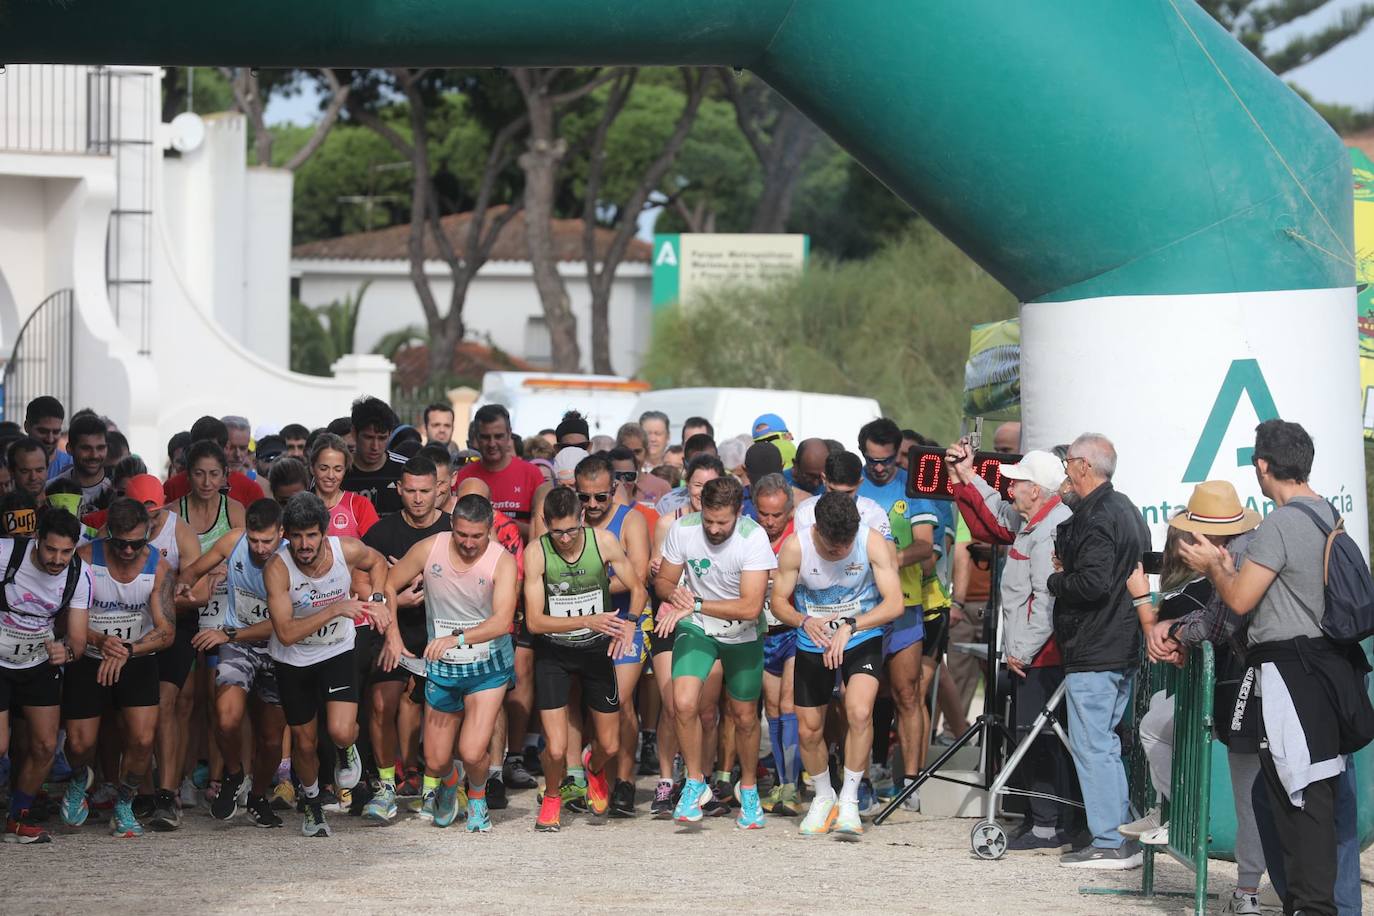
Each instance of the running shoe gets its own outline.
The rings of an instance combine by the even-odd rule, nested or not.
[[[1117,830],[1124,835],[1133,839],[1138,839],[1145,834],[1159,827],[1164,823],[1161,818],[1161,810],[1159,806],[1154,806],[1141,817],[1134,821],[1121,825]]]
[[[838,816],[835,796],[814,797],[809,809],[799,828],[799,833],[806,837],[822,836],[830,832]]]
[[[141,821],[151,818],[155,807],[155,796],[140,794],[135,796],[133,803],[133,811],[136,817]],[[92,798],[92,808],[99,808],[94,804],[94,795]]]
[[[177,795],[180,805],[183,809],[195,807],[198,803],[199,799],[199,791],[190,777],[184,777],[180,785]]]
[[[380,780],[375,777],[359,782],[359,785],[349,792],[349,803],[346,812],[353,817],[360,817],[368,804],[380,788]]]
[[[195,788],[199,790],[205,790],[210,785],[210,766],[207,760],[202,759],[198,761],[189,778]]]
[[[673,795],[673,784],[666,780],[659,780],[656,785],[653,799],[650,810],[652,818],[660,820],[671,818],[674,810]]]
[[[176,795],[169,790],[159,789],[156,793],[154,803],[154,809],[149,825],[156,831],[163,832],[176,830],[181,825],[181,813],[177,801]]]
[[[561,817],[562,801],[561,797],[548,795],[543,798],[536,822],[536,830],[543,832],[559,832],[561,824]]]
[[[473,798],[469,800],[467,813],[466,828],[467,832],[490,832],[492,827],[486,800],[479,798]]]
[[[271,799],[271,804],[274,810],[290,810],[296,806],[297,793],[293,784],[288,780],[277,783],[272,792]]]
[[[431,790],[425,793],[418,816],[421,821],[432,823],[434,819],[435,807],[435,792]]]
[[[353,790],[342,788],[338,788],[336,793],[330,793],[326,796],[328,790],[322,789],[320,795],[322,807],[329,811],[344,814],[350,813],[353,800]]]
[[[404,780],[396,785],[398,798],[411,798],[420,799],[422,795],[422,774],[418,768],[412,767],[404,769]]]
[[[459,816],[459,804],[458,799],[459,787],[456,783],[451,786],[442,781],[435,791],[435,801],[433,826],[443,828],[450,826]]]
[[[82,766],[80,770],[71,774],[60,807],[60,816],[63,823],[70,827],[81,827],[86,821],[89,814],[89,807],[86,794],[88,788],[94,780],[94,772],[87,766]]]
[[[118,796],[117,790],[112,783],[104,782],[89,793],[89,805],[92,810],[104,812],[111,810]],[[148,799],[152,796],[143,796]]]
[[[858,794],[858,809],[861,816],[870,817],[877,814],[881,809],[873,786],[868,777],[863,777],[860,782]]]
[[[591,813],[597,816],[605,815],[608,809],[610,797],[610,788],[604,772],[604,763],[602,771],[594,770],[590,767],[591,753],[590,748],[584,751],[582,759],[587,779],[586,798]]]
[[[641,738],[638,766],[638,775],[647,776],[656,776],[659,771],[659,759],[657,746],[656,733],[643,732]]]
[[[486,782],[486,806],[491,810],[503,810],[508,807],[508,801],[506,787],[499,773],[493,771]]]
[[[703,816],[703,803],[712,799],[711,789],[705,782],[689,778],[682,792],[674,812],[674,820],[679,823],[696,823],[701,821]]]
[[[838,813],[833,821],[832,832],[838,835],[850,837],[858,837],[863,835],[863,827],[861,822],[858,803],[841,801],[837,807]]]
[[[273,806],[266,796],[250,794],[248,798],[246,807],[249,819],[256,827],[267,829],[282,827],[284,823],[280,816],[273,810]]]
[[[714,800],[722,804],[728,808],[734,806],[737,802],[735,791],[735,784],[732,784],[731,779],[727,777],[716,781],[712,787],[712,792]]]
[[[752,786],[747,788],[739,788],[738,795],[740,806],[740,813],[736,821],[737,828],[753,830],[765,828],[765,818],[760,803],[757,786]]]
[[[559,793],[562,804],[566,805],[569,811],[577,813],[584,813],[588,811],[587,800],[587,787],[577,785],[574,776],[565,776],[560,785]]]
[[[210,813],[212,817],[224,821],[231,820],[238,813],[241,793],[245,791],[245,775],[242,771],[238,773],[226,775],[219,787],[219,791],[210,802]],[[207,792],[208,799],[211,793]]]
[[[396,788],[392,783],[382,782],[378,790],[366,804],[361,815],[365,821],[378,824],[388,824],[396,818],[398,811],[396,799]]]
[[[203,799],[207,807],[213,808],[214,803],[218,798],[221,790],[222,784],[220,780],[211,780],[210,784],[203,793]]]
[[[1236,890],[1232,894],[1225,907],[1220,911],[1223,915],[1228,914],[1234,914],[1234,916],[1260,916],[1262,911],[1258,895]]]
[[[34,823],[29,811],[14,812],[7,818],[3,838],[3,842],[17,844],[30,844],[51,843],[51,837],[46,830]]]
[[[537,788],[537,782],[526,766],[523,756],[515,753],[507,753],[502,769],[502,779],[506,787],[513,790],[525,790]]]
[[[335,770],[335,787],[341,790],[350,790],[357,786],[362,776],[362,762],[355,744],[351,744],[346,748],[339,749],[338,759]]]
[[[772,813],[779,816],[790,817],[797,816],[801,811],[802,807],[797,788],[795,784],[788,784],[781,787],[781,797],[778,805]]]
[[[132,809],[132,799],[120,799],[115,804],[110,822],[110,829],[111,835],[117,838],[135,838],[144,835],[144,829],[135,816]]]
[[[610,816],[616,818],[631,818],[635,816],[635,788],[632,782],[619,779],[611,793],[609,812]]]
[[[332,837],[332,832],[325,818],[323,807],[318,796],[304,800],[304,816],[302,826],[302,834],[306,837]]]
[[[542,763],[540,760],[540,753],[537,746],[528,746],[523,749],[523,756],[526,770],[532,775],[537,777],[542,775]]]
[[[775,813],[775,809],[781,800],[782,788],[781,784],[775,784],[761,799],[761,806],[764,812],[771,814]]]

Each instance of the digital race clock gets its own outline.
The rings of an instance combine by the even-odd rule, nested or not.
[[[908,470],[907,487],[907,496],[913,498],[954,500],[954,480],[945,461],[945,448],[912,446],[907,453]],[[992,452],[975,452],[973,463],[974,471],[1004,498],[1009,499],[1008,489],[1009,481],[1004,478],[1001,472],[1002,466],[1018,463],[1022,456]]]

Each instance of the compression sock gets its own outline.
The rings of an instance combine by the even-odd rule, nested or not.
[[[469,785],[467,792],[467,794],[470,800],[480,800],[485,798],[486,793],[485,788],[485,783],[480,786],[475,786]]]
[[[833,785],[831,781],[829,768],[827,767],[820,772],[812,776],[812,784],[815,797],[821,799],[832,798],[836,797]]]
[[[769,740],[771,744],[774,767],[778,775],[777,784],[784,784],[786,780],[786,770],[785,755],[783,749],[781,718],[773,717],[768,717],[767,720]]]
[[[395,784],[395,767],[378,767],[378,776],[381,782],[393,785]]]
[[[841,802],[857,803],[860,783],[865,774],[864,772],[851,770],[846,767],[843,771],[843,783],[840,794]]]
[[[453,787],[459,785],[460,776],[457,768],[455,765],[442,779],[442,783],[447,787]]]
[[[318,797],[320,793],[319,781],[317,780],[309,784],[302,784],[302,792],[305,798],[309,799],[313,799]]]
[[[581,765],[573,767],[567,767],[567,774],[574,779],[574,783],[580,788],[584,788],[586,784],[585,768]]]
[[[780,777],[782,782],[788,784],[794,783],[800,777],[801,769],[798,720],[794,712],[780,715],[782,755],[783,762],[779,768],[785,768],[785,773],[780,769]]]
[[[437,789],[441,782],[441,777],[431,776],[426,773],[423,777],[423,793],[427,794]]]
[[[731,782],[731,775],[730,771],[718,770],[712,774],[712,781],[716,783],[726,782],[727,783]]]

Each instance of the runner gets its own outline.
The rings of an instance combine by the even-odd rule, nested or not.
[[[764,643],[764,705],[777,778],[773,787],[761,803],[765,812],[782,816],[793,816],[799,812],[797,781],[800,775],[798,722],[794,704],[794,672],[798,630],[783,623],[771,611],[771,596],[776,573],[772,573],[764,606],[764,618],[768,628]],[[768,474],[753,483],[754,503],[758,522],[768,536],[775,556],[793,531],[794,490],[782,474]]]
[[[652,666],[660,697],[660,708],[658,734],[659,779],[651,806],[651,813],[657,819],[668,819],[674,814],[674,760],[678,752],[676,713],[672,672],[672,652],[675,634],[660,635],[656,628],[658,618],[666,605],[654,613],[654,619],[648,635]],[[693,458],[688,465],[683,488],[684,503],[675,509],[663,514],[655,526],[654,543],[650,564],[650,575],[655,577],[662,563],[663,547],[675,521],[683,516],[701,511],[701,494],[705,484],[714,479],[725,476],[724,466],[714,454],[703,454]],[[703,723],[703,746],[715,748],[718,719],[713,713]],[[719,693],[720,667],[716,665],[708,680],[707,689]]]
[[[468,781],[467,831],[488,832],[492,828],[486,800],[493,729],[507,689],[514,681],[514,655],[510,632],[514,618],[517,590],[516,561],[491,536],[494,513],[490,501],[478,495],[467,495],[458,500],[451,518],[451,532],[438,533],[415,544],[391,569],[386,584],[388,601],[396,596],[395,587],[410,588],[417,577],[422,577],[428,642],[425,648],[425,790],[433,793],[433,826],[448,827],[459,813],[459,775],[452,758],[455,739]],[[403,655],[412,654],[402,645]]]
[[[613,533],[584,526],[579,495],[562,486],[550,492],[542,509],[550,529],[526,557],[525,602],[527,626],[535,638],[535,680],[537,700],[547,744],[543,763],[545,787],[536,826],[541,831],[557,831],[561,825],[561,788],[566,768],[569,694],[575,679],[581,686],[583,702],[591,711],[595,740],[582,757],[587,779],[587,804],[594,815],[606,814],[610,799],[604,768],[618,753],[620,733],[619,693],[614,661],[632,651],[640,611],[645,605],[646,591],[631,571],[635,568]],[[615,613],[611,596],[612,575],[629,593],[629,621]]]
[[[159,700],[159,676],[155,653],[170,646],[174,638],[173,603],[174,572],[150,541],[150,519],[147,509],[136,498],[115,498],[108,511],[109,536],[80,548],[77,555],[90,567],[92,594],[88,617],[85,655],[66,668],[61,711],[67,736],[64,751],[73,772],[61,805],[62,822],[77,828],[86,822],[89,811],[87,793],[94,785],[92,768],[102,717],[108,710],[118,710],[123,752],[117,773],[106,773],[107,780],[117,776],[118,793],[110,822],[111,835],[123,838],[139,837],[145,831],[132,810],[136,794],[149,770],[156,732]]]
[[[720,697],[707,687],[710,671],[717,660],[721,663],[728,711],[735,726],[735,747],[742,770],[737,795],[742,808],[736,824],[744,829],[760,829],[765,823],[756,784],[759,743],[758,700],[762,691],[763,639],[758,627],[770,571],[778,565],[765,533],[753,520],[739,518],[744,490],[734,477],[723,477],[707,482],[701,492],[702,511],[674,521],[664,544],[662,561],[653,584],[662,605],[655,627],[655,634],[675,633],[672,668],[678,736],[687,769],[687,780],[673,816],[680,824],[700,821],[703,803],[713,797],[705,780],[702,714],[713,714]]]
[[[422,448],[418,454],[428,458],[436,465],[436,485],[437,499],[436,508],[445,513],[450,513],[457,498],[453,488],[452,454],[447,446],[432,443]]]
[[[27,495],[32,500],[35,506],[42,505],[44,491],[48,478],[48,463],[45,450],[41,442],[34,438],[26,436],[13,441],[9,446],[6,455],[6,462],[11,478],[13,491]]]
[[[192,489],[188,475],[189,467],[189,448],[197,442],[209,440],[214,443],[223,451],[228,447],[229,435],[228,429],[222,421],[212,416],[202,416],[191,427],[189,441],[185,447],[188,451],[181,461],[188,470],[172,474],[165,483],[166,498],[170,501],[178,500]],[[226,462],[228,497],[244,508],[265,495],[260,484],[241,472],[227,470]],[[169,452],[173,446],[169,442]]]
[[[71,456],[57,448],[62,436],[63,424],[66,415],[62,403],[52,396],[44,395],[32,399],[26,406],[23,431],[41,444],[46,456],[48,479],[52,479],[72,464]]]
[[[293,768],[302,786],[304,814],[302,832],[306,837],[331,836],[320,801],[317,715],[323,703],[329,736],[340,753],[334,781],[338,789],[353,789],[362,777],[362,761],[354,744],[358,736],[358,686],[354,647],[355,623],[369,620],[385,630],[391,620],[382,595],[387,569],[384,557],[355,539],[326,536],[330,516],[316,495],[302,492],[289,500],[282,517],[287,546],[267,561],[263,574],[273,632],[269,643],[286,720],[290,728]],[[374,593],[368,603],[348,597],[352,569],[366,571]]]
[[[442,445],[446,450],[452,441],[455,419],[455,413],[451,404],[443,403],[435,403],[426,407],[423,413],[424,434],[426,443]]]
[[[863,426],[859,433],[859,447],[863,457],[864,477],[858,492],[879,504],[888,518],[897,551],[897,559],[906,607],[902,616],[892,624],[884,651],[894,708],[904,773],[894,786],[898,790],[922,771],[929,750],[931,721],[926,699],[948,639],[949,605],[935,575],[935,563],[943,548],[943,538],[938,537],[940,513],[930,501],[907,499],[907,473],[896,465],[903,435],[894,421],[882,417]],[[908,810],[919,811],[919,792],[912,794],[904,804]]]
[[[388,451],[388,444],[398,423],[395,413],[387,403],[375,397],[365,396],[354,401],[349,419],[354,439],[352,462],[342,479],[342,489],[366,497],[379,515],[384,516],[400,511],[402,502],[396,489],[406,458]]]
[[[902,593],[893,552],[880,533],[862,525],[856,506],[845,494],[833,492],[821,497],[816,510],[816,524],[788,539],[781,549],[773,596],[773,613],[783,622],[798,628],[795,692],[803,761],[811,776],[815,797],[798,831],[806,837],[834,832],[857,837],[863,833],[859,812],[859,783],[866,777],[873,738],[873,709],[880,684],[884,628],[903,613]],[[826,712],[835,691],[837,670],[844,684],[843,703],[846,722],[843,785],[836,805],[824,735]]]
[[[307,444],[310,434],[309,430],[303,425],[298,423],[290,423],[283,426],[279,434],[285,445],[285,455],[301,461],[307,460]]]
[[[97,504],[112,485],[105,468],[108,449],[108,432],[105,424],[100,418],[90,414],[79,414],[73,418],[69,432],[67,448],[73,463],[54,477],[71,479],[81,487],[82,495],[78,517],[82,517],[97,509]]]
[[[309,466],[313,476],[315,494],[320,497],[330,515],[329,535],[361,539],[378,520],[378,513],[367,496],[342,488],[352,468],[353,457],[346,444],[340,437],[330,433],[324,433],[316,438],[310,450]]]
[[[650,410],[643,412],[639,418],[639,425],[645,432],[647,439],[647,453],[640,469],[648,471],[665,462],[670,440],[670,420],[667,414],[661,411]]]
[[[426,595],[422,571],[403,582],[388,573],[388,582],[395,599],[391,603],[397,623],[388,631],[368,697],[372,707],[370,721],[371,739],[378,766],[379,788],[363,809],[363,818],[378,823],[390,823],[397,815],[396,763],[403,760],[402,775],[418,762],[421,706],[410,697],[424,695],[424,651],[430,639],[427,629]],[[451,530],[450,516],[438,509],[438,471],[431,459],[420,454],[406,462],[398,487],[403,510],[378,522],[365,535],[362,541],[382,555],[393,569],[417,543]]]
[[[89,570],[75,554],[81,530],[78,519],[66,510],[49,507],[39,517],[36,539],[0,539],[0,565],[6,570],[0,585],[0,756],[10,752],[11,710],[20,714],[27,723],[28,753],[12,766],[10,801],[3,841],[21,844],[50,843],[51,837],[31,815],[35,797],[52,765],[58,737],[63,666],[81,657],[87,637],[87,610],[91,604],[92,578]],[[54,631],[54,620],[66,610],[68,637],[59,640]]]
[[[248,506],[244,527],[233,529],[217,540],[199,559],[187,566],[179,578],[178,595],[188,594],[196,583],[223,564],[227,569],[227,604],[225,618],[219,627],[199,630],[192,641],[196,650],[220,656],[215,676],[215,737],[227,770],[220,792],[211,805],[211,815],[223,821],[236,816],[246,777],[236,766],[243,758],[241,740],[244,711],[249,713],[253,739],[251,790],[247,796],[247,810],[254,825],[264,828],[283,826],[266,796],[282,754],[282,738],[286,725],[275,669],[267,647],[272,630],[262,569],[282,545],[282,509],[273,499],[262,499]]]
[[[515,521],[523,538],[530,539],[529,525],[536,492],[545,481],[538,468],[513,455],[509,412],[501,405],[489,404],[477,410],[473,422],[476,443],[481,455],[480,462],[467,464],[455,476],[456,485],[470,478],[481,479],[491,490],[493,507],[503,512]]]
[[[891,526],[887,511],[877,501],[860,493],[863,480],[863,465],[860,457],[846,451],[832,453],[826,460],[822,478],[823,486],[822,493],[834,491],[843,493],[853,500],[865,525],[878,531],[891,540]],[[814,524],[815,508],[820,498],[814,495],[798,504],[794,516],[795,526],[798,531]]]

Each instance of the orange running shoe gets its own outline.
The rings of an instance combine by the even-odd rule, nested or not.
[[[536,823],[536,830],[543,832],[556,832],[560,830],[562,799],[557,793],[544,796]]]
[[[602,771],[594,771],[590,766],[591,752],[589,747],[582,756],[587,782],[587,802],[592,814],[599,816],[606,814],[609,806],[610,788],[604,772],[604,766]]]

